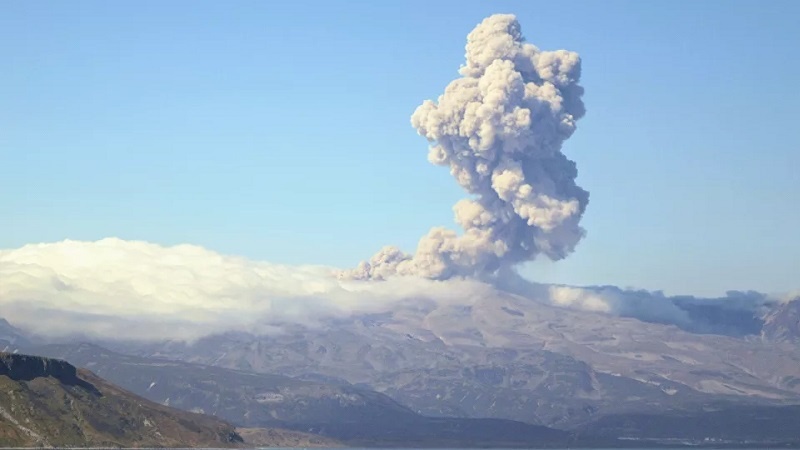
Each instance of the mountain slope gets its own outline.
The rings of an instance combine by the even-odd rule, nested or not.
[[[765,316],[762,331],[762,337],[768,341],[777,342],[781,342],[800,343],[800,298],[798,298],[780,305]],[[798,382],[800,385],[800,378]]]
[[[344,441],[351,445],[444,445],[469,446],[480,445],[529,446],[565,445],[573,440],[569,433],[544,427],[506,420],[490,420],[423,417],[381,394],[347,385],[294,379],[289,377],[255,373],[165,360],[136,357],[118,353],[90,344],[48,345],[30,349],[33,353],[64,358],[75,364],[88,367],[109,379],[149,399],[188,410],[203,410],[244,427],[276,427],[312,432]],[[255,432],[245,436],[262,436],[264,432]]]
[[[757,443],[761,446],[800,446],[800,431],[797,426],[800,416],[800,406],[768,407],[751,406],[747,407],[710,408],[701,412],[659,412],[613,415],[604,417],[582,427],[581,431],[596,436],[610,436],[641,440],[666,442],[678,440],[711,443],[711,442],[740,444],[744,442]]]
[[[211,414],[245,427],[284,426],[303,426],[310,423],[360,423],[373,421],[377,418],[395,419],[415,414],[386,396],[368,390],[355,388],[346,384],[332,384],[300,380],[284,376],[248,372],[169,360],[144,358],[121,354],[98,346],[84,343],[73,345],[48,345],[29,348],[27,352],[38,355],[59,358],[81,367],[85,367],[122,387],[153,401],[181,409]]]
[[[31,344],[21,331],[14,327],[7,321],[4,319],[0,318],[0,351],[12,351],[21,346],[25,346]]]
[[[24,355],[0,354],[0,445],[5,446],[134,446],[165,447],[186,446],[226,447],[240,445],[243,441],[232,426],[212,417],[178,411],[147,401],[108,383],[87,371],[78,371],[74,366],[62,361]]]
[[[284,333],[275,336],[221,335],[204,338],[192,345],[177,343],[131,346],[139,355],[158,355],[181,360],[308,379],[339,380],[374,389],[425,415],[503,418],[556,427],[576,427],[601,415],[632,413],[640,411],[701,410],[704,404],[723,402],[756,405],[800,404],[800,350],[796,346],[710,334],[694,334],[670,325],[652,323],[595,312],[560,308],[499,291],[496,296],[468,298],[447,305],[421,300],[393,305],[390,311],[328,320],[319,328],[287,327]]]

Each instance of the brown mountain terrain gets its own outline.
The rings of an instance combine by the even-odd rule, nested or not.
[[[190,446],[230,447],[242,444],[243,440],[233,426],[215,418],[171,409],[143,399],[106,382],[88,371],[80,370],[63,361],[31,356],[4,353],[0,355],[0,446],[62,446],[165,447]]]
[[[230,447],[245,446],[244,440],[232,425],[213,417],[178,410],[154,403],[115,386],[85,370],[80,370],[61,360],[6,353],[0,353],[0,446],[141,447]],[[248,430],[249,435],[257,436],[260,445],[313,445],[306,435],[284,430]]]

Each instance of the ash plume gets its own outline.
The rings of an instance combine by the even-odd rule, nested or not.
[[[565,50],[542,51],[524,39],[518,22],[514,15],[493,15],[482,21],[467,37],[466,62],[459,71],[461,77],[451,82],[437,101],[426,100],[413,113],[410,124],[429,141],[429,163],[450,167],[451,176],[472,196],[455,203],[455,222],[463,228],[462,235],[444,227],[435,227],[422,237],[413,256],[391,246],[386,247],[354,269],[340,272],[339,277],[345,279],[384,279],[393,275],[412,275],[435,279],[446,279],[456,276],[484,276],[543,255],[557,261],[570,254],[586,232],[578,225],[588,203],[589,193],[575,184],[578,168],[561,151],[563,143],[576,130],[576,121],[585,114],[579,82],[581,68],[579,54]]]

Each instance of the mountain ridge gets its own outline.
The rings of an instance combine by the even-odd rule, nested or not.
[[[510,293],[447,305],[421,301],[408,305],[397,305],[390,311],[330,319],[321,327],[295,327],[279,334],[264,336],[242,334],[209,336],[192,343],[130,344],[126,351],[145,356],[150,355],[257,372],[282,374],[307,379],[339,380],[381,392],[423,414],[435,416],[496,417],[562,428],[577,426],[599,414],[693,408],[716,402],[774,405],[800,403],[800,349],[792,345],[720,335],[694,334],[673,325],[643,322],[633,318],[555,307]]]
[[[210,413],[242,427],[274,427],[311,433],[335,439],[353,446],[399,446],[413,442],[426,446],[448,446],[503,445],[515,447],[563,446],[576,440],[569,432],[508,420],[441,417],[433,418],[422,416],[382,394],[357,388],[346,384],[333,385],[268,374],[260,374],[162,359],[149,359],[117,353],[92,344],[73,345],[47,345],[28,349],[34,353],[60,357],[96,370],[105,377],[151,400],[186,410]]]
[[[153,403],[113,386],[90,372],[78,369],[63,361],[26,355],[2,353],[0,360],[0,444],[7,446],[142,446],[160,447],[184,445],[234,447],[244,443],[233,426],[214,418],[170,409]]]
[[[315,326],[279,323],[273,325],[282,332],[263,335],[235,332],[207,336],[192,342],[172,341],[97,341],[131,357],[160,358],[162,368],[181,362],[201,365],[187,372],[235,370],[225,377],[282,376],[326,387],[347,397],[346,389],[372,390],[416,414],[443,419],[504,419],[589,434],[630,414],[654,414],[667,423],[673,413],[684,418],[710,410],[724,411],[719,417],[734,418],[757,408],[774,408],[800,403],[800,350],[790,341],[778,341],[755,330],[780,321],[771,318],[793,313],[795,303],[765,303],[743,294],[718,311],[714,303],[689,298],[681,300],[703,330],[695,332],[675,324],[641,320],[634,317],[553,305],[507,291],[490,295],[473,295],[443,303],[422,298],[373,308],[371,312],[326,318]],[[274,425],[277,417],[283,426],[327,431],[331,427],[325,416],[349,417],[315,405],[303,413],[302,425],[278,407],[278,397],[266,390],[264,396],[236,394],[230,397],[254,406],[250,411],[239,410],[237,417],[258,417],[265,422],[249,422],[247,426]],[[180,407],[221,414],[199,404],[201,396],[226,397],[213,389],[191,395],[183,388],[173,386],[178,397],[161,392],[155,400],[179,406],[179,398],[194,399]],[[139,393],[156,395],[161,384],[142,378],[129,387]],[[352,437],[346,423],[340,423],[340,436]],[[307,411],[326,411],[316,421]],[[760,304],[748,320],[750,304]],[[639,430],[643,437],[650,431]]]
[[[19,346],[29,345],[30,341],[25,337],[23,332],[10,324],[6,319],[0,317],[0,351],[7,352],[12,351]]]

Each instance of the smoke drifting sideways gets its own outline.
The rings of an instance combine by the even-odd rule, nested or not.
[[[579,223],[588,203],[589,193],[576,185],[577,167],[562,152],[562,144],[576,131],[576,121],[585,114],[580,84],[581,62],[577,53],[563,50],[543,51],[523,39],[520,26],[514,15],[493,15],[482,21],[468,36],[466,63],[459,71],[461,77],[451,82],[437,101],[425,100],[411,116],[411,125],[430,142],[428,159],[432,164],[450,167],[451,176],[473,197],[459,201],[454,207],[455,220],[463,229],[463,235],[442,227],[434,228],[420,240],[415,254],[410,255],[393,246],[386,247],[355,269],[339,272],[341,279],[382,280],[395,275],[410,275],[440,280],[458,276],[484,276],[543,255],[557,261],[570,254],[585,234]]]

